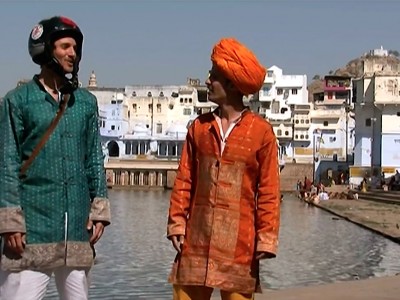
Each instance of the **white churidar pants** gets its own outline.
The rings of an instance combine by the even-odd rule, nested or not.
[[[61,267],[51,270],[37,271],[25,270],[18,272],[14,272],[0,271],[0,300],[39,300],[44,298],[52,274],[54,274],[57,289],[61,300],[88,300],[88,291],[90,283],[89,272],[90,268],[84,269],[76,269],[65,267]]]

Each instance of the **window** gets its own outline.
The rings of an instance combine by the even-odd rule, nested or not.
[[[329,122],[328,124],[328,121],[324,121],[323,124],[323,126],[328,126]]]
[[[162,90],[159,95],[160,97],[164,97],[164,94]]]
[[[157,104],[157,113],[161,113],[161,104]]]
[[[272,77],[273,75],[273,71],[272,70],[268,70],[267,73],[267,77]]]
[[[132,146],[131,142],[126,142],[125,145],[125,153],[126,155],[130,155],[131,154],[131,150]]]
[[[283,89],[279,88],[277,90],[277,95],[282,95],[283,93]]]
[[[282,135],[282,130],[280,129],[277,130],[277,135],[280,136]]]
[[[183,115],[191,115],[191,109],[189,108],[184,108],[183,113]]]
[[[148,109],[149,113],[152,113],[153,108],[153,104],[148,104]]]
[[[192,98],[189,98],[189,103],[192,103]]]
[[[289,131],[285,131],[285,136],[289,136]]]
[[[328,99],[332,99],[333,97],[333,93],[332,92],[328,92]]]
[[[137,112],[137,104],[132,104],[134,114],[135,113]]]
[[[293,95],[297,95],[297,89],[292,89],[292,93]]]
[[[157,123],[156,126],[156,132],[157,134],[161,134],[162,132],[162,124],[161,123]]]
[[[148,97],[152,97],[152,93],[149,91],[147,95]]]
[[[365,121],[365,126],[367,127],[371,127],[372,123],[372,122],[371,118],[367,118]]]
[[[180,103],[183,103],[184,100],[182,99],[184,98],[180,98]]]
[[[111,130],[115,130],[115,125],[111,125]]]
[[[272,107],[271,112],[275,114],[278,114],[280,109],[280,105],[278,101],[273,101],[271,107]]]
[[[133,91],[132,94],[133,97],[136,97],[136,91]]]

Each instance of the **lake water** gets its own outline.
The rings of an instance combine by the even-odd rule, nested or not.
[[[362,279],[377,276],[393,275],[400,272],[400,246],[396,243],[314,207],[308,206],[293,196],[286,195],[282,204],[281,217],[280,244],[277,258],[263,261],[261,267],[261,279],[263,288],[278,289],[356,279]],[[108,227],[102,239],[97,246],[97,260],[92,272],[91,299],[171,299],[171,287],[167,279],[175,252],[166,237],[166,226],[170,191],[147,191],[109,190],[112,212],[112,225]],[[58,299],[53,280],[45,299]]]

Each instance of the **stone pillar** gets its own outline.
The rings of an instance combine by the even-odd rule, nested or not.
[[[144,184],[144,176],[143,172],[140,172],[139,175],[139,186],[143,186]]]
[[[166,187],[170,189],[173,188],[175,180],[177,173],[177,171],[172,170],[168,170],[167,173],[167,182]]]
[[[157,174],[157,186],[158,186],[162,187],[164,184],[163,176],[163,172],[161,171],[160,170]]]

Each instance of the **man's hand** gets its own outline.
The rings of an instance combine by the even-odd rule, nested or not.
[[[178,253],[181,253],[183,241],[184,241],[184,236],[182,235],[174,235],[172,236],[171,237],[171,241],[173,245],[173,246]]]
[[[10,250],[16,254],[20,255],[24,252],[25,244],[26,244],[25,233],[18,232],[14,232],[12,233],[5,233],[4,232],[3,237],[5,241],[5,246]]]
[[[90,242],[92,246],[93,245],[96,244],[102,236],[104,232],[104,227],[105,227],[103,223],[99,221],[98,222],[89,220],[87,224],[87,230],[91,232]]]
[[[267,252],[256,252],[256,257],[254,257],[258,260],[265,259],[267,259],[275,257],[275,255],[271,253]]]

